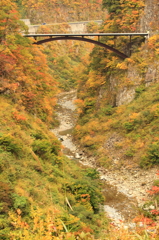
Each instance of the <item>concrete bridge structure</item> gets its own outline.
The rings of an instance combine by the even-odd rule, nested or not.
[[[67,24],[69,27],[69,32],[74,34],[81,33],[86,33],[87,29],[87,24],[91,23],[92,22],[93,22],[99,25],[102,24],[102,20],[96,20],[86,21],[74,22],[70,22],[64,23],[66,22],[60,23],[45,23],[33,25],[31,24],[29,19],[21,19],[28,27],[28,33],[31,34],[36,34],[39,27],[44,26],[42,25],[48,26],[52,26],[63,25]]]

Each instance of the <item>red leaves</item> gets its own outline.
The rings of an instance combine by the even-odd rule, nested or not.
[[[148,191],[150,195],[154,195],[159,194],[159,186],[152,186],[151,190]],[[157,175],[159,175],[159,169],[156,174]]]
[[[142,223],[144,225],[151,226],[155,226],[156,225],[154,221],[150,218],[148,218],[142,215],[135,217],[133,221],[137,223]]]
[[[11,74],[11,73],[14,68],[16,62],[14,57],[10,55],[4,54],[6,53],[1,53],[0,56],[0,67],[1,65],[0,70],[0,74],[3,78],[4,75],[5,77]]]
[[[158,194],[159,192],[159,187],[157,186],[152,186],[151,190],[149,191],[148,191],[150,195]]]
[[[159,214],[159,210],[154,209],[154,210],[149,211],[154,215],[158,216]]]
[[[0,93],[2,94],[6,92],[11,99],[20,106],[24,106],[27,111],[32,113],[36,112],[38,117],[45,119],[49,122],[52,121],[51,117],[53,113],[52,107],[54,103],[52,99],[56,91],[56,86],[57,84],[50,74],[48,72],[49,69],[47,65],[46,57],[41,50],[42,48],[38,46],[34,46],[28,39],[26,39],[19,34],[18,33],[14,34],[14,32],[20,26],[16,9],[10,0],[3,0],[0,2],[0,6],[2,10],[2,21],[0,27],[0,39],[1,43],[0,50]],[[20,122],[25,121],[25,116],[17,112],[13,112],[13,117],[16,121]]]
[[[27,91],[29,92],[24,92],[23,95],[24,96],[23,99],[23,104],[26,108],[28,110],[33,110],[34,112],[34,108],[36,97],[36,95],[32,92]]]
[[[143,224],[154,226],[155,224],[153,220],[149,218],[145,217],[143,217],[142,219],[141,217],[141,222],[145,223]]]
[[[26,117],[24,115],[20,114],[16,111],[14,112],[13,113],[13,119],[14,119],[18,122],[22,122],[26,120]]]

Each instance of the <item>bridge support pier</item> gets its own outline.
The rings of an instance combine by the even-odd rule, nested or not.
[[[132,36],[130,34],[130,40],[129,44],[130,42],[129,49],[129,58],[131,56],[132,52],[131,46],[132,40]]]

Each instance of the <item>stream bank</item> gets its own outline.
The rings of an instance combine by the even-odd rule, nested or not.
[[[97,167],[94,157],[87,157],[84,153],[73,141],[71,133],[76,123],[78,116],[74,102],[76,98],[76,91],[70,91],[58,95],[58,100],[57,115],[60,125],[56,128],[51,130],[62,142],[64,154],[70,158],[70,159],[74,159],[84,166],[92,167],[97,169],[100,174],[100,179],[104,182],[104,186],[103,193],[105,196],[104,210],[108,215],[116,224],[120,224],[120,222],[124,222],[131,223],[132,219],[134,218],[138,211],[138,207],[142,206],[148,197],[148,192],[153,182],[156,177],[156,168],[146,171],[145,171],[137,167],[136,168],[128,169],[123,167],[118,170],[108,170],[101,167]]]

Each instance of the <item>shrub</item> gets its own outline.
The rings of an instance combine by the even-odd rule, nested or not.
[[[149,147],[147,151],[147,155],[143,157],[140,163],[140,166],[143,167],[152,167],[150,166],[157,164],[158,166],[159,162],[159,142],[155,142],[153,143],[149,146]]]
[[[22,210],[23,214],[27,214],[29,213],[29,209],[30,207],[28,199],[24,196],[21,196],[15,193],[12,194],[13,201],[13,205],[14,209],[18,209]]]
[[[143,156],[141,159],[140,163],[140,167],[143,168],[148,168],[152,166],[152,164],[150,160],[147,156]]]
[[[8,210],[13,204],[12,198],[11,193],[12,195],[12,190],[9,185],[8,183],[0,182],[0,202],[1,204],[0,213],[4,213],[8,212]]]
[[[92,179],[99,179],[99,173],[96,169],[90,168],[87,169],[85,175],[86,173],[86,176],[90,177]]]
[[[32,135],[36,140],[41,139],[41,140],[45,137],[43,133],[39,130],[37,130],[37,131],[32,133]]]
[[[74,194],[77,201],[81,201],[83,195],[89,195],[89,203],[91,204],[92,210],[95,212],[93,213],[98,213],[100,209],[100,204],[103,204],[103,200],[104,201],[102,193],[100,192],[99,185],[90,179],[84,179],[82,180],[78,180],[74,183],[72,185],[68,184],[65,188],[73,194]]]
[[[32,145],[34,153],[38,155],[38,156],[42,158],[47,159],[51,158],[52,153],[53,154],[58,155],[58,153],[60,149],[60,144],[59,142],[55,140],[56,141],[50,141],[46,139],[37,139],[37,141],[36,139]]]
[[[105,168],[109,168],[111,165],[112,164],[111,159],[106,156],[103,156],[97,159],[97,164],[100,164],[98,165]]]
[[[94,217],[93,212],[86,209],[84,206],[78,205],[79,206],[75,206],[74,209],[73,213],[71,213],[75,216],[80,218],[80,220],[87,223],[87,222],[91,223],[91,222]]]
[[[159,142],[154,142],[156,143],[152,143],[149,147],[148,152],[148,157],[151,161],[153,164],[159,164]]]
[[[9,135],[2,135],[4,134],[0,135],[0,143],[1,149],[3,149],[5,151],[10,152],[16,155],[16,156],[20,156],[22,152],[22,147],[19,142],[18,144],[15,139],[15,138],[8,134]]]
[[[131,147],[132,148],[128,149],[125,153],[125,156],[129,157],[133,157],[135,153],[135,149]]]
[[[90,117],[89,115],[85,115],[81,116],[81,118],[79,120],[79,124],[82,126],[86,124],[88,121],[89,123]]]
[[[134,122],[125,122],[124,125],[124,127],[128,133],[129,132],[132,131],[134,128]]]
[[[143,85],[141,85],[135,89],[136,95],[136,99],[144,90],[145,92],[145,86]]]
[[[114,112],[114,108],[110,105],[107,106],[103,108],[101,108],[101,112],[103,116],[103,114],[106,115],[112,115]]]
[[[158,186],[159,188],[159,179],[158,179],[154,180],[154,181],[153,185],[156,186]]]
[[[151,123],[155,118],[155,112],[151,112],[150,110],[145,110],[147,111],[143,111],[142,114],[142,121],[146,123],[147,124]]]

